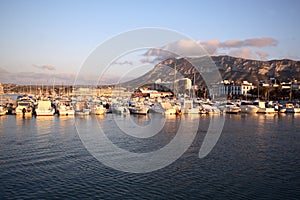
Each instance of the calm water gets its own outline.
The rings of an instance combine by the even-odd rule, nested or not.
[[[227,115],[221,137],[212,151],[203,159],[198,158],[199,149],[204,138],[211,116],[200,116],[199,130],[192,145],[177,161],[170,165],[154,172],[138,174],[117,171],[102,164],[87,151],[77,133],[74,118],[70,117],[49,117],[25,118],[13,116],[6,116],[0,117],[0,199],[51,199],[55,198],[74,199],[213,199],[299,199],[300,195],[300,115],[279,115]],[[147,139],[136,139],[121,134],[110,126],[114,120],[113,114],[105,117],[85,117],[76,119],[80,123],[99,122],[100,126],[109,129],[107,136],[120,147],[135,152],[145,152],[162,147],[175,137],[175,133],[181,117],[175,117],[167,119],[163,131],[159,134]],[[130,116],[134,122],[143,126],[150,122],[148,117]],[[186,135],[190,134],[186,127]],[[110,157],[118,156],[112,153]]]

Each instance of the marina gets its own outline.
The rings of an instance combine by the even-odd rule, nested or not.
[[[64,115],[68,116],[81,115],[105,115],[106,113],[125,114],[137,114],[146,115],[149,113],[159,113],[165,115],[216,114],[235,114],[244,113],[251,114],[256,113],[267,114],[300,113],[299,101],[295,100],[294,102],[288,101],[270,101],[254,100],[256,101],[234,100],[221,101],[206,99],[184,97],[184,96],[175,98],[173,97],[130,97],[132,98],[122,97],[72,96],[59,96],[53,97],[21,95],[12,95],[18,97],[14,100],[10,99],[9,93],[6,97],[6,101],[2,101],[1,110],[1,115],[10,114],[32,116],[43,116]]]
[[[194,1],[72,1],[2,0],[0,4],[0,44],[0,200],[51,200],[55,199],[78,200],[92,199],[109,200],[203,200],[219,199],[232,200],[300,200],[300,56],[299,1]]]

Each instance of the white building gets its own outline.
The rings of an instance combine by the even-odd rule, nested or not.
[[[244,81],[240,84],[235,84],[235,82],[233,81],[224,80],[221,82],[213,85],[210,91],[210,95],[214,98],[214,97],[218,97],[226,95],[226,96],[243,95],[248,95],[248,92],[252,89],[254,88],[253,84],[248,82],[249,81]]]
[[[177,94],[180,93],[180,94],[184,94],[188,91],[192,89],[192,83],[191,79],[187,78],[181,78],[183,79],[179,79],[175,81],[175,90]]]
[[[177,94],[184,94],[188,91],[192,89],[192,83],[191,79],[187,78],[180,78],[182,79],[178,79],[174,82],[162,82],[161,79],[156,80],[155,83],[157,85],[157,88],[154,88],[160,90],[158,89],[166,88],[173,92]],[[158,87],[159,85],[161,88]],[[175,89],[174,87],[175,85]]]
[[[4,94],[3,87],[1,83],[0,84],[0,96]]]
[[[249,91],[253,89],[254,89],[254,88],[253,84],[248,82],[249,81],[243,81],[241,85],[241,94],[247,96]]]

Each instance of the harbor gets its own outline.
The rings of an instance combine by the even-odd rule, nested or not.
[[[185,94],[177,94],[175,95],[171,92],[159,91],[147,88],[143,88],[137,89],[132,92],[120,89],[116,90],[112,89],[103,92],[104,89],[93,90],[88,87],[81,87],[71,93],[55,93],[54,89],[50,92],[30,94],[3,94],[1,97],[1,107],[0,115],[2,116],[7,114],[23,116],[32,116],[36,117],[45,116],[64,115],[68,116],[81,115],[103,115],[110,113],[125,115],[130,114],[137,114],[146,115],[149,113],[159,113],[163,115],[183,115],[224,114],[251,114],[258,113],[265,114],[300,113],[300,101],[296,99],[276,100],[278,101],[268,100],[260,100],[259,98],[254,100],[245,99],[245,95],[242,99],[213,99],[196,97],[195,93],[189,91],[189,95]],[[99,91],[103,90],[102,96]]]
[[[87,199],[96,200],[224,200],[299,200],[300,194],[300,38],[299,30],[300,1],[194,1],[97,1],[1,0],[0,5],[0,157],[0,200],[83,200]]]

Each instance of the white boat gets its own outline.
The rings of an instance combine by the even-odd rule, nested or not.
[[[4,106],[0,106],[0,116],[2,116],[6,114],[7,112],[6,108]]]
[[[128,107],[128,108],[131,114],[137,114],[146,115],[148,113],[149,109],[149,108],[141,104],[137,104],[133,105]]]
[[[64,105],[59,105],[57,108],[58,114],[62,116],[67,116],[76,114],[75,113],[75,111],[71,105],[67,105],[63,104]]]
[[[242,101],[240,105],[241,113],[246,113],[250,114],[251,113],[255,113],[257,112],[259,108],[257,106],[253,105],[254,104],[250,101]]]
[[[91,114],[100,115],[102,115],[106,113],[106,109],[103,105],[99,104],[93,104],[95,105],[91,106]]]
[[[176,114],[176,109],[170,104],[172,103],[166,102],[156,102],[155,104],[150,107],[149,111],[155,113],[165,114],[167,115]]]
[[[300,113],[300,107],[294,107],[294,113]]]
[[[241,111],[240,107],[236,106],[233,102],[225,102],[227,103],[223,103],[218,106],[218,107],[222,112],[230,114],[236,114]]]
[[[90,115],[90,109],[84,109],[80,110],[75,110],[75,114],[78,115]]]
[[[75,105],[75,114],[78,115],[89,115],[91,111],[91,110],[86,102],[82,101],[84,102],[77,102]]]
[[[194,100],[185,100],[184,99],[183,104],[181,108],[181,113],[184,114],[199,114],[201,113],[201,109],[200,106],[195,107],[193,101]]]
[[[51,101],[47,100],[42,100],[38,102],[38,106],[36,110],[35,111],[37,116],[53,116],[55,112],[55,110],[51,105]]]
[[[17,106],[15,110],[16,115],[32,115],[32,107],[33,105],[31,100],[29,99],[21,99],[17,101]]]
[[[276,112],[275,108],[270,107],[266,107],[266,102],[259,101],[258,104],[258,109],[257,113],[262,113],[267,114],[272,113],[276,113]]]
[[[208,104],[204,103],[202,104],[201,105],[202,109],[205,110],[206,113],[209,114],[219,114],[221,113],[220,109],[215,106]]]
[[[121,114],[130,114],[130,112],[128,108],[129,107],[127,107],[123,105],[117,104],[119,103],[113,103],[111,107],[112,113]]]

